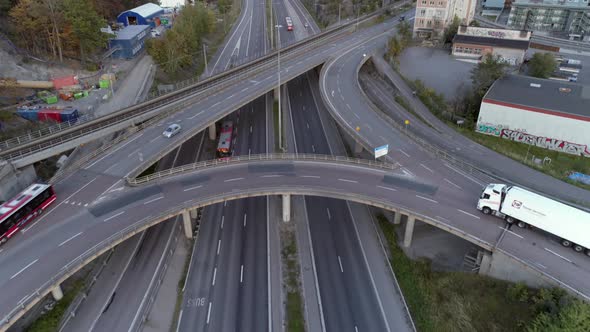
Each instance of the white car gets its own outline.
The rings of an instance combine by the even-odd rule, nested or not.
[[[181,126],[177,124],[171,124],[163,133],[163,135],[168,138],[170,138],[176,134],[181,130]]]

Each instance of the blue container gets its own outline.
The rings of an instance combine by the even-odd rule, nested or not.
[[[78,110],[74,108],[67,108],[62,110],[60,114],[61,122],[74,122],[78,119],[79,115]]]
[[[40,111],[36,108],[20,108],[17,110],[17,114],[21,117],[27,120],[36,122],[37,120],[38,122],[38,111]]]

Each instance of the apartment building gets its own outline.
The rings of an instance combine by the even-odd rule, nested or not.
[[[461,23],[467,25],[472,21],[475,13],[476,0],[417,0],[416,11],[416,16],[414,22],[414,35],[420,38],[437,38],[441,36],[448,25],[452,22],[456,15],[461,21]]]
[[[568,33],[572,39],[588,39],[590,36],[590,0],[515,0],[512,4],[511,10],[508,21],[508,27],[524,30],[549,31]]]

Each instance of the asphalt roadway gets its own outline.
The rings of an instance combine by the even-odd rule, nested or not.
[[[470,175],[446,162],[426,153],[404,135],[385,121],[369,104],[358,83],[358,69],[360,64],[373,51],[384,45],[387,37],[381,37],[365,41],[365,45],[341,53],[324,66],[320,80],[322,96],[337,122],[346,127],[368,146],[373,147],[389,144],[389,153],[386,159],[399,164],[416,176],[439,186],[439,191],[445,188],[459,196],[452,204],[459,212],[445,217],[438,212],[438,216],[448,223],[478,238],[485,239],[496,248],[525,261],[533,269],[544,274],[547,278],[561,281],[567,287],[580,291],[586,296],[590,296],[590,290],[587,280],[590,275],[590,262],[586,256],[574,252],[570,249],[562,247],[555,238],[542,232],[516,228],[506,230],[502,219],[482,215],[474,208],[483,186],[496,180],[484,175],[478,176]],[[527,174],[540,180],[537,185],[543,184],[547,187],[554,187],[557,191],[560,186],[570,186],[582,195],[588,192],[564,183],[520,165],[504,170],[527,179]],[[430,131],[428,140],[444,144],[459,135],[450,133],[451,128],[435,123],[436,130],[420,124],[419,128]],[[466,154],[473,156],[485,156],[488,150],[460,136],[457,145]],[[372,92],[385,100],[381,105],[396,105],[391,96],[384,91],[375,90],[373,85]],[[412,97],[411,92],[402,81],[396,83],[404,88],[401,93],[415,105],[419,101]],[[441,206],[442,202],[434,197],[417,197],[423,204]],[[475,231],[468,230],[474,222],[482,228]],[[402,111],[399,108],[388,113]],[[356,131],[356,126],[360,127],[360,131]]]
[[[269,303],[268,288],[267,235],[268,209],[266,196],[239,200],[212,205],[204,209],[198,236],[193,251],[183,293],[183,299],[178,326],[178,331],[267,331],[269,326]],[[236,64],[264,54],[270,49],[267,37],[265,7],[264,1],[242,1],[241,16],[233,27],[219,56],[212,61],[211,73],[221,72]],[[269,142],[268,130],[272,131],[272,122],[267,121],[269,115],[265,97],[260,97],[224,119],[233,121],[234,131],[232,142],[232,155],[242,155],[266,153],[273,142]]]

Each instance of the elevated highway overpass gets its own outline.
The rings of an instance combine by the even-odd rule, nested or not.
[[[590,262],[586,256],[574,252],[570,249],[561,247],[556,239],[544,233],[533,230],[515,228],[508,231],[501,219],[492,220],[479,215],[475,207],[483,185],[493,182],[523,183],[540,191],[575,201],[589,199],[588,191],[565,183],[534,170],[472,142],[455,132],[431,114],[412,93],[400,76],[390,78],[412,106],[431,126],[423,124],[414,116],[408,130],[403,124],[410,114],[397,104],[391,91],[381,91],[375,86],[368,87],[367,92],[374,96],[372,101],[361,87],[358,76],[359,70],[370,57],[372,52],[379,52],[387,41],[387,36],[375,36],[354,49],[350,49],[334,57],[323,66],[320,78],[320,87],[322,98],[337,123],[363,147],[372,153],[374,148],[389,143],[389,154],[384,159],[414,173],[420,178],[439,186],[439,193],[442,188],[464,196],[448,203],[443,203],[436,198],[428,197],[431,201],[416,197],[425,204],[437,205],[441,209],[448,204],[455,206],[459,213],[440,217],[455,221],[470,216],[477,219],[476,225],[491,224],[496,229],[487,229],[477,237],[495,236],[491,243],[493,252],[501,251],[516,258],[530,270],[555,284],[561,285],[584,298],[590,296],[586,281],[590,274]],[[382,108],[376,107],[373,100],[377,100]]]
[[[451,232],[491,251],[498,234],[499,222],[491,217],[461,213],[456,206],[465,199],[462,193],[420,181],[404,174],[395,165],[347,158],[316,155],[255,155],[248,157],[236,157],[227,162],[211,161],[176,168],[144,178],[126,179],[129,184],[118,190],[109,192],[89,205],[67,209],[58,209],[69,198],[60,198],[56,206],[38,226],[35,234],[17,241],[9,241],[10,248],[0,256],[0,264],[6,267],[0,271],[0,283],[5,291],[0,306],[4,327],[8,326],[46,294],[80,268],[113,246],[157,223],[179,214],[187,216],[192,209],[224,201],[248,197],[270,195],[303,195],[322,196],[349,200],[400,212]],[[84,175],[88,182],[101,181],[95,173],[88,171]],[[424,199],[440,202],[440,205],[425,203]]]

